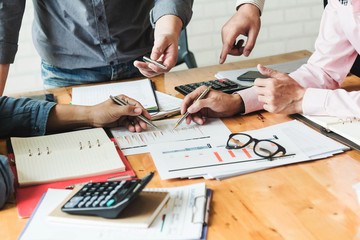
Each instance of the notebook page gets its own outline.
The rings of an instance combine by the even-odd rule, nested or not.
[[[152,113],[151,115],[153,120],[173,115],[180,113],[180,108],[182,101],[182,99],[157,91],[155,91],[155,93],[157,100],[159,108],[159,112]]]
[[[107,136],[105,132],[102,128],[96,128],[58,134],[27,138],[11,138],[11,140],[15,156],[18,178],[20,185],[41,183],[55,181],[63,180],[80,177],[92,176],[114,172],[123,171],[125,167],[120,158],[113,144]]]
[[[357,120],[355,120],[351,122],[345,122],[332,125],[329,125],[329,129],[334,132],[340,135],[357,144],[358,145],[360,145],[360,122]]]
[[[72,104],[81,105],[89,105],[89,106],[98,104],[104,101],[108,100],[110,95],[116,96],[117,95],[123,94],[138,101],[142,104],[144,108],[150,111],[158,110],[158,108],[155,97],[153,89],[151,84],[151,80],[147,79],[142,80],[116,83],[82,87],[74,87],[72,90]]]

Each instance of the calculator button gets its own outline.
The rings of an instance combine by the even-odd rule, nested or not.
[[[114,199],[110,199],[106,204],[106,206],[110,207],[115,201]]]
[[[78,208],[84,207],[82,206],[86,203],[83,201],[78,204]]]
[[[100,207],[104,207],[107,201],[108,200],[104,200],[102,201],[101,201],[99,205]]]
[[[76,206],[78,202],[72,202],[70,201],[66,203],[64,207],[67,208],[72,208]]]

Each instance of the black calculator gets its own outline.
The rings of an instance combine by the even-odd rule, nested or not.
[[[153,171],[142,179],[133,180],[110,182],[103,182],[89,183],[85,185],[62,206],[61,210],[70,214],[91,215],[95,215],[107,218],[116,218],[138,195],[154,176]]]
[[[251,86],[245,86],[227,79],[215,79],[217,80],[213,80],[195,83],[188,84],[177,86],[175,87],[175,91],[176,90],[182,94],[185,95],[193,91],[198,87],[204,85],[208,87],[211,86],[212,88],[213,89],[227,93],[232,93],[249,87]]]

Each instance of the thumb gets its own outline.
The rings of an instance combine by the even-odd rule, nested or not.
[[[156,60],[158,60],[162,55],[165,51],[167,47],[167,44],[164,38],[161,39],[154,42],[154,45],[152,49],[151,56],[150,54],[151,59]]]
[[[264,67],[263,65],[259,64],[257,66],[258,71],[262,74],[268,77],[273,78],[278,78],[278,79],[282,77],[284,73],[278,71],[270,68]]]
[[[119,118],[123,116],[137,116],[141,114],[142,112],[142,108],[130,105],[125,106],[119,107],[117,109],[117,114],[119,117]]]

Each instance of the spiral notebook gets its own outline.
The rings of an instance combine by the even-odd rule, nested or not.
[[[20,186],[31,185],[72,179],[76,178],[94,176],[111,173],[124,171],[125,167],[113,143],[108,137],[104,129],[100,128],[88,129],[58,134],[34,137],[22,138],[11,138],[11,142],[15,157],[16,168],[18,180]]]
[[[320,130],[324,134],[337,140],[351,147],[360,151],[360,121],[356,119],[341,119],[336,117],[320,116],[312,116],[296,114],[297,115],[292,115],[296,118]]]

